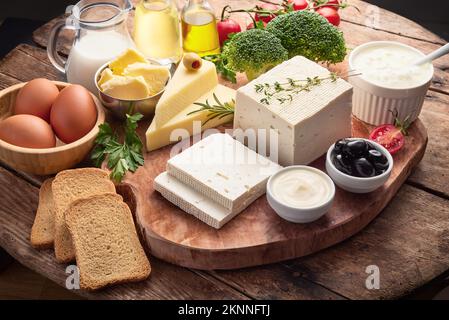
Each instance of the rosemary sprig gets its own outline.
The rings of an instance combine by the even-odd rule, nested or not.
[[[283,83],[278,82],[270,83],[265,83],[255,84],[255,90],[256,92],[264,95],[264,97],[260,99],[260,102],[264,104],[269,105],[272,99],[276,99],[280,104],[293,101],[293,96],[304,91],[308,92],[314,87],[322,84],[323,81],[329,80],[334,83],[338,78],[338,74],[331,72],[328,76],[322,77],[317,76],[313,77],[308,77],[304,79],[297,79],[287,78],[287,81]]]
[[[200,106],[200,108],[196,110],[192,111],[187,114],[188,115],[204,111],[208,111],[207,120],[202,124],[204,125],[211,120],[216,118],[220,119],[230,115],[234,114],[235,103],[234,99],[229,102],[222,103],[214,93],[213,96],[216,104],[210,104],[208,100],[204,103],[193,103],[196,105]]]

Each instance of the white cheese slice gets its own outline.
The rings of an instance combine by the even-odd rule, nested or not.
[[[255,85],[267,83],[271,84],[287,82],[289,78],[294,79],[305,79],[316,76],[325,77],[330,73],[327,69],[301,56],[297,56],[277,66],[253,81],[237,90],[236,103],[234,118],[234,128],[249,129],[263,129],[267,130],[272,129],[278,130],[278,158],[281,165],[307,164],[318,158],[326,152],[329,146],[338,139],[351,136],[352,85],[341,79],[335,81],[325,80],[319,85],[312,87],[310,91],[303,91],[297,94],[292,94],[292,100],[283,103],[275,98],[280,97],[287,98],[290,92],[284,92],[284,96],[281,95],[271,99],[268,105],[260,101],[264,98],[263,93],[256,92]],[[265,137],[267,144],[267,150],[275,150],[269,145],[270,137]]]
[[[182,182],[215,202],[228,209],[234,214],[240,212],[248,206],[255,200],[266,192],[266,184],[269,177],[281,168],[278,164],[258,154],[227,134],[212,134],[167,161],[167,172]]]
[[[233,218],[237,213],[232,213],[227,209],[213,201],[171,176],[167,173],[163,172],[154,179],[154,189],[162,194],[162,196],[181,209],[207,224],[217,229],[221,228],[225,224]]]

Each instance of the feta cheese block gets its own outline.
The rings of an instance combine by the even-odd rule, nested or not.
[[[261,101],[264,97],[263,92],[256,92],[255,85],[264,84],[286,83],[290,79],[304,79],[316,77],[326,78],[330,73],[327,69],[301,56],[297,56],[277,66],[253,81],[237,90],[234,120],[234,128],[249,129],[264,129],[268,131],[273,128],[278,131],[278,146],[270,146],[268,134],[265,138],[267,142],[267,150],[277,150],[279,162],[282,166],[308,164],[323,155],[332,143],[341,138],[351,137],[352,85],[339,78],[335,81],[329,80],[323,80],[318,86],[313,86],[310,90],[297,93],[283,92],[279,93],[266,104]],[[276,98],[287,98],[283,103]]]
[[[193,111],[197,110],[201,107],[195,104],[191,104],[186,108],[172,118],[171,120],[161,127],[156,128],[156,123],[152,122],[146,133],[146,141],[147,151],[155,150],[178,141],[179,136],[175,130],[183,129],[184,130],[182,138],[186,138],[210,128],[213,128],[232,121],[233,115],[229,115],[222,118],[217,117],[208,121],[208,118],[210,114],[208,111],[204,111],[188,114]],[[221,85],[219,85],[212,90],[208,92],[195,102],[204,103],[207,101],[211,104],[215,103],[214,98],[214,94],[223,103],[235,101],[235,90]],[[194,125],[194,121],[199,121],[196,125]]]
[[[225,133],[218,133],[210,135],[168,160],[167,165],[167,172],[172,176],[208,198],[229,210],[233,214],[237,214],[266,192],[267,179],[281,168],[279,165],[260,155]]]
[[[219,229],[234,217],[237,213],[232,213],[227,209],[215,202],[209,199],[200,193],[171,176],[167,172],[163,172],[154,179],[154,189],[160,193],[166,199],[187,213],[188,213],[212,227]]]
[[[161,127],[186,108],[202,96],[213,89],[218,85],[218,79],[215,66],[212,62],[204,60],[201,68],[197,70],[188,70],[183,64],[179,64],[172,78],[167,85],[164,92],[156,106],[154,120],[156,128]]]

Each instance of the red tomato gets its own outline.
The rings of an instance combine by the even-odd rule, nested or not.
[[[254,27],[254,23],[250,23],[247,27],[246,29],[249,30],[249,29],[253,29]],[[266,27],[267,23],[268,22],[263,21],[264,29]]]
[[[262,14],[256,13],[255,16],[255,20],[258,21],[262,21],[267,23],[269,22],[277,16],[274,14]],[[262,10],[271,11],[275,11],[279,10],[279,7],[273,4],[267,3],[264,3],[256,5]]]
[[[391,154],[393,154],[400,150],[403,146],[405,142],[404,136],[400,128],[390,124],[386,124],[377,127],[371,132],[369,138],[385,147]]]
[[[239,24],[234,20],[230,19],[225,19],[227,20],[219,21],[217,24],[217,29],[219,36],[220,45],[222,46],[224,42],[228,39],[229,34],[233,33],[237,33],[241,32],[241,28]]]
[[[293,9],[296,11],[303,10],[307,8],[308,7],[308,3],[307,0],[289,0],[287,1],[291,4],[293,4]]]
[[[316,12],[326,18],[332,25],[337,26],[340,24],[340,17],[337,11],[337,10],[334,9],[330,7],[321,7],[316,10]]]
[[[322,5],[322,7],[329,7],[334,9],[338,11],[340,3],[339,0],[328,0],[326,4],[325,4],[319,4],[323,2],[319,1],[320,2],[315,1],[313,4],[313,7],[320,6],[321,9],[321,6]]]

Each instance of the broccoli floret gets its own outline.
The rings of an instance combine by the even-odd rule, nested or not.
[[[237,34],[232,37],[230,41],[228,41],[223,50],[223,55],[226,60],[226,67],[232,70],[240,72],[245,72],[250,81],[280,63],[288,59],[288,52],[282,45],[280,40],[270,33],[260,29],[252,29]]]
[[[289,51],[289,57],[300,55],[314,61],[333,63],[340,62],[344,60],[346,53],[346,47],[342,32],[331,24],[323,17],[315,12],[305,11],[295,11],[277,17],[268,23],[265,30],[271,33],[281,40],[282,45]]]

